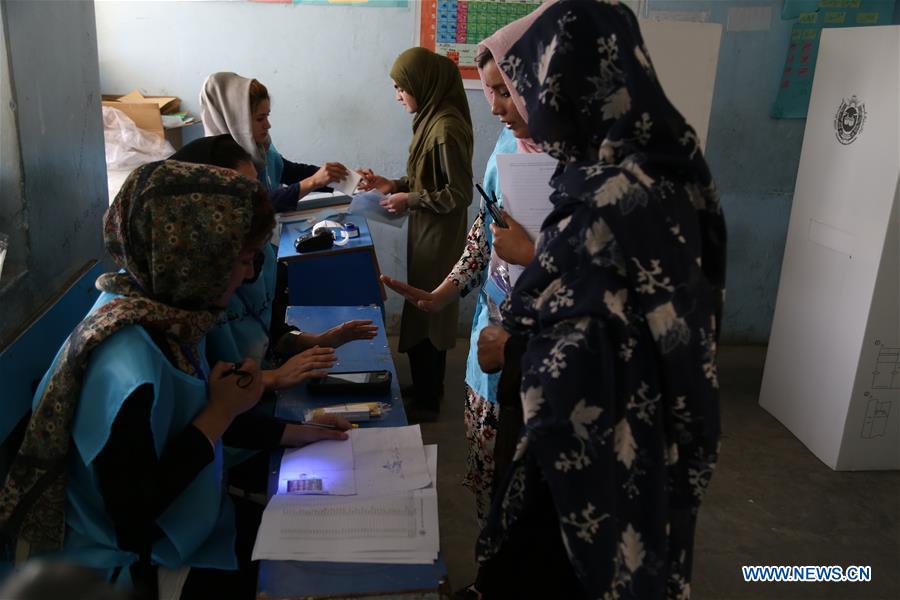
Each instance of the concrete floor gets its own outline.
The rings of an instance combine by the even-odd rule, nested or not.
[[[835,472],[823,464],[774,418],[758,406],[757,399],[765,357],[765,347],[723,347],[720,354],[720,380],[722,384],[722,455],[700,514],[696,538],[692,588],[694,599],[792,599],[796,598],[859,599],[900,599],[900,472]],[[475,576],[474,543],[477,533],[471,493],[460,485],[465,467],[465,440],[462,414],[467,340],[460,339],[456,348],[448,353],[445,396],[439,422],[422,424],[425,443],[439,443],[438,480],[442,551],[454,589],[469,584]],[[869,565],[872,569],[871,583],[744,583],[741,574],[741,565]],[[406,356],[396,354],[396,338],[391,339],[401,384],[410,383]]]

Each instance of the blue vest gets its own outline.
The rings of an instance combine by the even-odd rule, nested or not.
[[[259,277],[252,283],[246,283],[239,287],[216,326],[206,337],[206,357],[213,366],[218,361],[238,363],[245,357],[250,357],[262,363],[269,345],[269,332],[271,324],[273,303],[275,295],[276,261],[274,245],[266,243],[263,249],[265,258]]]
[[[497,387],[501,373],[487,374],[482,371],[477,361],[477,342],[482,329],[489,324],[488,297],[483,284],[477,298],[473,319],[466,373],[466,384],[480,396],[487,399],[491,402],[497,402]],[[493,190],[499,199],[501,195],[496,159],[496,154],[509,154],[517,152],[516,139],[510,130],[504,128],[500,134],[492,154],[487,163],[483,187],[488,194]],[[492,248],[492,236],[489,226],[492,222],[490,213],[486,212],[484,228],[488,249]],[[487,281],[487,267],[482,275],[482,281]]]
[[[267,191],[276,189],[281,186],[282,177],[284,168],[284,159],[271,143],[266,153],[266,168],[264,173],[260,174],[260,180]]]
[[[133,391],[143,384],[153,384],[154,396],[150,424],[158,457],[167,443],[187,427],[207,403],[207,383],[174,368],[142,327],[133,324],[117,331],[92,352],[81,390],[81,396],[74,418],[72,433],[73,446],[69,456],[67,478],[66,536],[60,558],[109,572],[116,567],[126,567],[140,559],[136,554],[118,549],[114,527],[106,512],[98,485],[94,462],[108,440],[111,426],[124,402]],[[233,507],[223,488],[223,450],[221,442],[216,442],[214,458],[158,518],[157,523],[164,535],[152,545],[152,562],[170,568],[189,566],[223,569],[238,568],[234,552],[235,530]],[[102,293],[92,311],[114,298],[112,294]],[[40,397],[47,382],[46,374],[36,393],[36,400]],[[138,479],[143,473],[136,472],[132,475]]]

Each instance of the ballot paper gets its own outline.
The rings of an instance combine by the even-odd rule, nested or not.
[[[362,490],[369,494],[406,491],[423,488],[431,484],[432,478],[428,471],[419,424],[403,427],[354,429],[349,432],[349,440],[325,440],[299,448],[285,451],[282,457],[277,494],[324,495],[353,495]]]
[[[437,445],[423,446],[430,483],[426,489],[370,495],[360,489],[360,495],[349,497],[300,496],[285,494],[274,495],[264,512],[253,553],[253,560],[282,560],[406,564],[430,564],[436,560],[439,550],[439,531],[436,486],[437,462]]]
[[[498,154],[496,158],[504,209],[526,230],[534,242],[540,232],[543,222],[553,209],[549,199],[552,190],[549,181],[556,169],[558,161],[546,153],[523,153],[521,154]],[[525,267],[509,264],[509,285],[514,286]]]
[[[375,221],[391,225],[398,228],[402,227],[407,217],[407,213],[390,213],[385,208],[380,205],[380,201],[385,198],[384,194],[377,190],[369,190],[371,191],[357,193],[352,198],[348,212],[354,215],[359,215],[364,217],[369,221]]]
[[[419,424],[402,427],[366,428],[350,430],[350,439],[352,443],[356,477],[356,485],[358,493],[375,494],[413,490],[423,488],[432,483],[432,477],[428,471]]]
[[[347,177],[337,182],[330,183],[329,186],[336,191],[352,197],[358,185],[362,178],[356,171],[348,170],[348,174]]]

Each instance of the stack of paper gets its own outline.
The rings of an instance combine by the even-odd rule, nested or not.
[[[423,446],[419,425],[395,428],[376,428],[353,430],[347,442],[320,442],[285,454],[280,471],[278,492],[265,508],[252,559],[413,564],[427,564],[437,560],[439,537],[436,488],[437,446]]]

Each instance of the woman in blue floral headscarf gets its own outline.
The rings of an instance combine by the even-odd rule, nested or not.
[[[633,14],[619,3],[564,0],[546,10],[499,63],[526,101],[532,138],[560,162],[552,183],[554,211],[543,224],[534,259],[503,306],[504,328],[527,338],[521,391],[525,425],[516,455],[479,540],[478,554],[483,566],[478,588],[489,597],[540,597],[641,598],[688,598],[695,518],[716,461],[719,430],[716,349],[724,291],[725,227],[717,195],[693,129],[667,100],[656,77]]]

